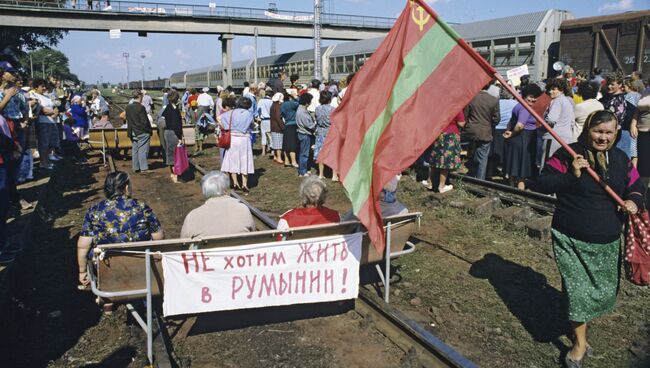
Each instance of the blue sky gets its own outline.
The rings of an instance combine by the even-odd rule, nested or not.
[[[218,35],[188,35],[150,34],[144,38],[132,33],[122,33],[121,39],[110,39],[107,32],[83,32],[77,31],[69,33],[56,48],[66,54],[70,60],[71,70],[86,82],[107,81],[115,83],[124,81],[126,76],[126,65],[122,52],[130,52],[130,80],[139,79],[142,73],[140,55],[145,54],[145,79],[165,78],[174,72],[221,63],[221,49]],[[464,23],[550,9],[570,10],[576,17],[584,17],[609,14],[633,10],[649,9],[650,0],[510,0],[432,0],[428,3],[448,22]],[[388,17],[397,17],[407,2],[402,0],[325,0],[325,12]],[[203,5],[213,2],[220,6],[267,8],[270,2],[275,2],[280,10],[313,11],[313,0],[273,0],[269,1],[249,0],[208,0],[202,1],[180,0],[158,0],[158,3],[181,3]],[[236,37],[233,46],[233,61],[246,60],[252,57],[253,37]],[[277,38],[277,53],[311,48],[313,43],[309,40]],[[270,38],[259,37],[258,42],[258,57],[270,55]]]

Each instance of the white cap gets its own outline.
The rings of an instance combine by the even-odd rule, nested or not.
[[[204,92],[209,92],[210,88],[209,90],[209,87],[205,87],[201,90]]]

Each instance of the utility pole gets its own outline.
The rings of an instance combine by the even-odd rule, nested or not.
[[[126,66],[126,84],[125,89],[129,90],[129,53],[127,52],[123,52],[122,56],[125,58]]]
[[[271,36],[270,41],[270,55],[276,55],[276,38]],[[275,3],[269,3],[269,6],[268,11],[272,13],[277,13],[278,11],[277,4]]]
[[[258,52],[257,50],[258,46],[258,29],[256,26],[254,29],[254,82],[256,86],[258,83],[258,70],[257,66]]]
[[[320,80],[321,76],[321,62],[322,64],[321,55],[321,14],[322,10],[321,5],[321,0],[314,0],[314,51],[314,78]]]
[[[144,90],[145,69],[145,59],[146,55],[143,53],[142,52],[140,56],[142,60],[142,74],[141,85],[141,89]]]
[[[33,65],[32,53],[31,51],[29,55],[30,59],[30,71],[31,77],[33,80],[34,76]]]
[[[50,57],[53,55],[51,54],[47,54],[43,57],[42,62],[42,69],[43,79],[47,78],[45,72],[45,59]]]

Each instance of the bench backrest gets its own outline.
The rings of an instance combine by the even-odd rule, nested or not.
[[[104,251],[104,260],[99,260],[96,265],[97,286],[100,290],[112,292],[145,289],[145,263],[143,254],[125,253],[124,251],[144,252],[147,248],[152,252],[166,252],[181,251],[191,249],[195,250],[263,243],[276,241],[280,235],[285,234],[287,239],[304,239],[332,235],[352,234],[363,229],[358,221],[352,221],[335,224],[319,225],[294,228],[287,231],[271,230],[210,237],[199,239],[175,239],[117,244],[102,245],[97,247],[97,251]],[[385,224],[391,221],[391,253],[395,253],[403,250],[407,241],[415,230],[420,213],[413,213],[384,219]],[[379,255],[365,233],[362,245],[361,265],[376,263],[384,260],[384,254]],[[153,255],[152,267],[154,276],[153,281],[153,295],[159,295],[163,285],[163,276],[161,255]],[[114,301],[135,299],[139,296],[131,296],[110,299]]]
[[[89,129],[89,143],[93,149],[102,149],[102,147],[109,149],[128,149],[132,148],[132,142],[127,133],[127,128],[102,128],[98,129]],[[183,133],[186,145],[190,146],[195,144],[195,132],[193,126],[183,126]],[[160,147],[161,143],[157,128],[152,128],[152,135],[150,143],[150,147]],[[103,141],[104,146],[101,145]]]

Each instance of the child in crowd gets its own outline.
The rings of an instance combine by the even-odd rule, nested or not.
[[[86,159],[80,149],[79,144],[80,139],[78,135],[73,131],[73,127],[75,122],[73,118],[67,118],[64,122],[63,131],[64,129],[64,138],[62,142],[62,148],[65,155],[70,155],[74,156],[77,161],[82,162],[86,162]]]

